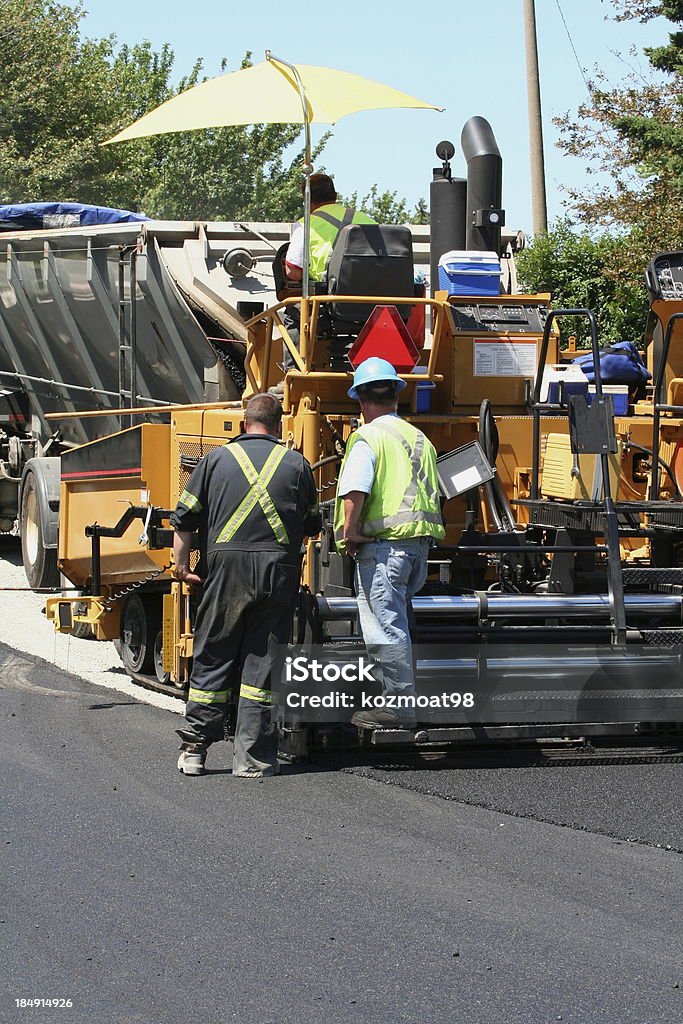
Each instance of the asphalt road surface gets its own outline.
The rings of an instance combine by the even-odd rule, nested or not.
[[[580,1024],[681,1024],[683,1017],[682,867],[681,842],[681,765],[655,765],[463,768],[444,763],[346,767],[317,765],[261,782],[231,779],[229,745],[212,748],[207,776],[187,779],[175,771],[177,717],[0,645],[3,792],[3,904],[0,919],[4,965],[0,1020],[111,1024],[432,1024],[543,1024],[560,1020]],[[70,999],[69,1008],[17,1007],[21,999]]]

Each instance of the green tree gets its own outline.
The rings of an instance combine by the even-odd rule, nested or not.
[[[589,173],[602,172],[601,183],[584,189],[569,190],[573,208],[585,224],[605,226],[622,235],[618,263],[604,271],[615,280],[624,277],[632,284],[642,280],[643,270],[656,251],[683,248],[683,4],[675,0],[611,0],[618,20],[648,21],[664,16],[674,27],[665,45],[644,49],[651,68],[647,78],[631,73],[620,87],[614,89],[604,74],[598,72],[590,85],[590,97],[575,114],[556,119],[562,131],[561,147],[568,153],[586,160]]]
[[[80,33],[83,9],[44,0],[0,0],[0,202],[70,200],[138,209],[155,170],[153,149],[148,146],[131,159],[130,147],[101,147],[102,143],[123,125],[174,94],[169,80],[175,57],[167,45],[157,55],[148,42],[117,50],[114,36],[100,40],[82,40]]]
[[[360,198],[356,191],[346,201],[350,205],[362,210],[374,218],[380,224],[429,224],[429,215],[425,199],[420,199],[414,208],[410,209],[406,200],[398,196],[397,192],[385,191],[380,193],[379,188],[375,183],[364,197]]]
[[[278,125],[184,133],[104,147],[100,144],[153,107],[201,80],[202,62],[197,60],[189,75],[176,86],[172,82],[174,55],[169,45],[156,54],[147,41],[132,47],[118,47],[114,36],[99,41],[80,38],[83,9],[47,0],[0,0],[0,202],[70,200],[143,210],[150,215],[184,219],[198,218],[272,220],[291,219],[300,213],[301,153],[286,157],[301,135],[301,126]],[[243,67],[251,62],[247,53]]]
[[[643,341],[647,316],[647,301],[641,284],[630,281],[627,276],[613,273],[613,267],[622,263],[624,239],[605,235],[596,239],[587,232],[574,230],[569,219],[563,219],[548,232],[535,238],[531,245],[516,256],[517,272],[523,291],[536,293],[550,291],[554,308],[585,308],[593,310],[596,315],[599,341],[604,344],[617,340]],[[572,333],[582,345],[590,339],[587,318],[572,318],[558,321],[564,341]]]
[[[6,201],[42,198],[55,189],[65,198],[75,197],[76,185],[84,178],[83,169],[97,162],[97,107],[89,96],[90,88],[97,96],[101,79],[107,72],[108,41],[81,43],[79,36],[80,11],[60,4],[41,0],[3,0],[0,10],[0,178],[2,198]]]
[[[168,44],[156,53],[148,42],[119,47],[114,36],[98,40],[82,39],[83,8],[49,0],[0,0],[0,202],[69,200],[141,210],[151,216],[173,219],[207,219],[292,220],[301,214],[302,129],[296,125],[259,125],[172,134],[103,147],[102,143],[155,106],[203,80],[201,59],[177,85],[173,82],[175,57]],[[364,201],[379,220],[426,222],[426,208],[422,200],[412,215],[403,199],[374,187]],[[318,158],[329,136],[325,135],[313,155]],[[250,66],[251,54],[246,54],[241,67]]]

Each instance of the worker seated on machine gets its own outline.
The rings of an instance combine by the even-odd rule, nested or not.
[[[311,205],[309,260],[309,278],[316,291],[320,291],[329,258],[340,231],[349,224],[376,224],[369,215],[337,202],[337,194],[332,177],[323,173],[314,173],[310,179]],[[277,296],[300,294],[299,286],[303,278],[304,254],[304,227],[302,218],[294,226],[291,238],[284,257],[284,283],[287,290]],[[300,333],[300,306],[289,306],[283,310],[283,322],[292,340],[298,348]],[[285,346],[284,367],[286,372],[294,366],[291,355]],[[270,391],[283,393],[284,387],[282,383]]]

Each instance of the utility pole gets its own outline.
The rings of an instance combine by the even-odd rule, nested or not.
[[[535,0],[523,0],[527,82],[529,134],[533,232],[534,236],[547,232],[547,214],[540,88],[535,9]]]

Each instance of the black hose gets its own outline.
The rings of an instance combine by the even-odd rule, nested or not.
[[[491,465],[495,467],[498,445],[496,440],[495,451],[491,428],[490,401],[485,399],[481,404],[479,418],[479,438],[486,457]],[[485,491],[489,508],[497,530],[502,532],[502,520],[500,516],[491,480],[485,484]]]
[[[336,454],[334,455],[326,456],[315,463],[311,466],[311,470],[314,471],[320,468],[325,465],[335,462],[342,462],[342,456]]]
[[[489,507],[498,532],[514,532],[517,524],[501,485],[497,475],[485,485]],[[495,469],[499,448],[499,435],[494,417],[492,413],[490,400],[484,399],[481,404],[479,418],[479,437],[485,456]]]
[[[662,458],[657,455],[657,461],[667,472],[675,489],[676,496],[683,499],[683,496],[677,482],[671,466]],[[626,448],[633,448],[654,457],[654,452],[649,448],[629,440],[624,443]]]

